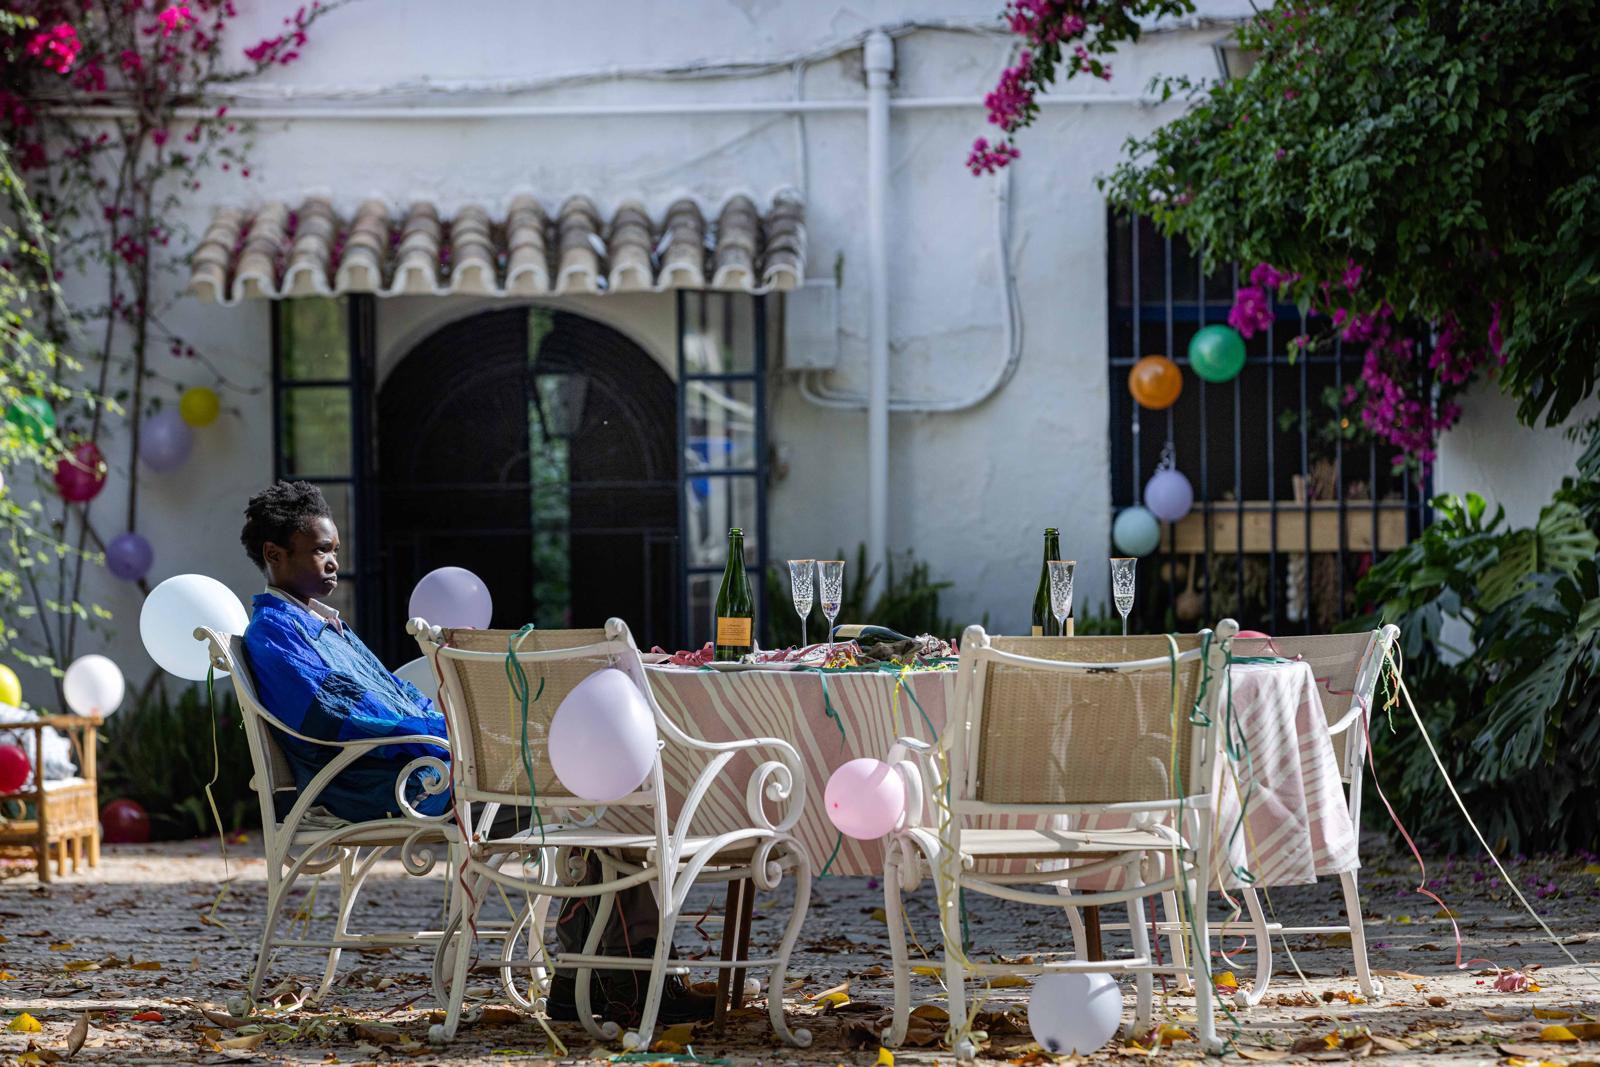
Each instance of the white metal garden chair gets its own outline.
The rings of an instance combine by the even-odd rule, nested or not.
[[[667,973],[689,969],[668,956],[688,892],[697,883],[750,879],[757,889],[772,891],[789,870],[796,879],[794,907],[777,950],[770,958],[696,961],[694,967],[769,971],[769,1013],[774,1031],[794,1046],[810,1044],[809,1031],[789,1029],[783,1014],[784,974],[808,905],[811,874],[808,856],[792,833],[805,803],[805,776],[797,750],[776,737],[713,744],[689,737],[663,714],[650,689],[637,648],[625,623],[612,618],[603,631],[500,631],[439,629],[415,618],[407,626],[442,679],[441,699],[452,740],[452,784],[455,805],[484,804],[469,838],[454,837],[451,920],[438,952],[449,992],[446,1019],[430,1031],[431,1041],[454,1039],[471,962],[474,919],[493,885],[529,898],[598,897],[597,909],[583,953],[543,955],[542,904],[526,909],[501,958],[486,969],[540,976],[546,968],[575,969],[577,1014],[595,1040],[621,1039],[628,1050],[649,1047]],[[609,667],[623,670],[654,712],[661,747],[701,753],[704,766],[671,782],[684,801],[671,812],[660,747],[644,784],[613,806],[643,808],[654,829],[648,834],[605,829],[605,810],[567,793],[549,765],[548,728],[563,699],[584,677]],[[649,960],[596,954],[618,890],[649,883],[660,907],[655,953]],[[634,1029],[592,1019],[590,977],[596,969],[649,971],[644,1009]],[[705,818],[701,803],[719,778],[747,772],[746,804],[732,828],[693,832]],[[489,828],[500,804],[536,811],[543,824],[504,839],[492,837]],[[511,644],[533,694],[525,716],[507,675]],[[596,855],[603,875],[598,883],[580,884],[583,852]],[[527,957],[512,960],[509,946],[526,939]]]
[[[1143,901],[1171,892],[1198,903],[1211,883],[1218,759],[1215,728],[1222,686],[1200,687],[1203,671],[1220,671],[1235,623],[1225,619],[1214,643],[1133,661],[1075,662],[1020,655],[997,648],[980,626],[969,626],[962,639],[955,703],[936,753],[915,739],[901,739],[896,746],[919,752],[918,760],[898,762],[911,788],[906,824],[889,837],[884,878],[885,908],[894,960],[895,1004],[886,1044],[903,1042],[910,1017],[910,968],[901,900],[930,871],[940,896],[944,978],[952,1027],[961,1031],[967,1018],[965,979],[990,975],[1036,975],[1065,971],[1133,974],[1137,994],[1135,1030],[1150,1025],[1154,974],[1185,971],[1188,962],[1153,963]],[[1057,909],[1126,904],[1134,957],[1091,962],[1080,950],[1074,961],[1018,963],[974,963],[962,950],[959,903],[963,890]],[[970,816],[1009,815],[1036,817],[1125,816],[1128,828],[1115,830],[981,829],[964,825]],[[1188,955],[1195,960],[1198,1030],[1207,1051],[1219,1050],[1202,950]],[[1204,947],[1208,936],[1203,906],[1192,914],[1192,944]],[[1077,881],[1099,873],[1117,876],[1106,889],[1079,890]],[[923,797],[940,810],[936,826],[923,824]],[[1006,860],[1027,862],[1027,869],[979,870]]]
[[[252,762],[253,780],[262,818],[268,898],[257,958],[245,996],[230,998],[228,1008],[234,1015],[248,1015],[259,998],[269,963],[278,950],[325,949],[327,963],[318,989],[305,1000],[311,1004],[326,995],[333,983],[342,951],[389,946],[434,946],[441,932],[425,930],[352,933],[349,928],[358,894],[377,861],[396,848],[407,871],[420,876],[430,873],[451,829],[444,816],[421,816],[349,823],[332,817],[319,807],[320,792],[349,765],[379,746],[406,743],[439,743],[438,737],[404,736],[333,742],[308,737],[288,728],[261,705],[240,637],[223,635],[205,627],[195,630],[196,639],[208,642],[212,666],[228,673],[239,705]],[[294,916],[288,917],[287,929],[280,935],[286,905],[300,878],[337,869],[339,892],[331,937],[294,936]],[[333,758],[301,791],[273,731],[334,751]],[[449,769],[438,760],[413,762],[397,777],[396,791],[404,809],[403,785],[413,770],[429,762],[447,779]],[[295,798],[288,812],[280,818],[276,801],[283,795]]]
[[[1392,623],[1374,631],[1348,634],[1237,639],[1233,645],[1234,656],[1273,655],[1307,662],[1314,673],[1346,788],[1349,816],[1358,839],[1360,835],[1363,776],[1367,747],[1367,734],[1376,690],[1386,656],[1400,633]],[[1251,989],[1238,994],[1239,1001],[1254,1006],[1265,995],[1272,973],[1270,935],[1349,935],[1359,988],[1368,999],[1382,994],[1383,984],[1371,974],[1364,935],[1357,875],[1354,870],[1340,873],[1346,916],[1344,925],[1288,926],[1265,919],[1257,891],[1248,887],[1242,890],[1256,943],[1256,977]]]

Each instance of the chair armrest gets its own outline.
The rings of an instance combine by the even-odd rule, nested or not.
[[[685,794],[683,805],[675,819],[673,838],[680,849],[703,801],[724,773],[728,764],[740,753],[749,753],[758,762],[746,783],[746,814],[754,828],[785,834],[797,824],[804,811],[806,795],[806,774],[798,752],[790,742],[779,738],[759,737],[732,742],[705,742],[690,738],[687,748],[714,753]],[[764,806],[766,799],[783,805],[776,819],[768,816]],[[775,758],[761,760],[754,755],[757,749],[771,749]]]
[[[906,806],[904,820],[899,830],[907,830],[922,826],[929,790],[942,788],[942,781],[937,762],[934,758],[935,748],[929,743],[913,737],[900,737],[891,745],[885,761],[901,775],[906,785]]]
[[[282,821],[283,832],[292,834],[309,809],[316,804],[322,791],[347,767],[372,749],[393,744],[420,744],[445,745],[444,739],[423,735],[404,735],[395,737],[365,738],[338,742],[322,741],[310,738],[303,739],[339,750],[301,791],[290,811]],[[442,788],[427,790],[432,795],[449,788],[450,776],[448,765],[436,757],[426,756],[416,758],[405,765],[397,775],[395,789],[402,810],[408,819],[426,822],[441,822],[446,816],[428,816],[417,812],[403,800],[404,784],[411,774],[424,767],[431,767],[440,772]]]
[[[1367,714],[1367,709],[1363,700],[1358,696],[1353,699],[1349,708],[1341,718],[1327,728],[1330,735],[1338,735],[1349,729],[1352,724]]]

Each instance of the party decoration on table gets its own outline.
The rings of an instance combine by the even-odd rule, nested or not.
[[[25,439],[37,445],[46,443],[56,426],[56,418],[52,407],[44,398],[37,396],[23,396],[8,407],[5,413],[5,421],[16,428]]]
[[[223,584],[205,575],[185,574],[168,578],[151,591],[141,609],[139,624],[141,638],[147,651],[159,666],[178,677],[194,681],[204,680],[211,666],[207,644],[194,638],[195,629],[204,625],[223,635],[242,635],[248,622],[245,610],[238,598]]]
[[[54,475],[55,484],[64,500],[74,503],[87,502],[99,494],[106,481],[107,467],[101,452],[93,442],[84,442],[75,446],[58,460]]]
[[[429,572],[415,586],[409,602],[409,617],[425,619],[429,624],[449,628],[465,628],[484,629],[489,627],[493,612],[492,597],[486,584],[472,572],[461,567],[447,566]]]
[[[148,417],[141,426],[139,450],[140,457],[151,469],[164,472],[174,470],[188,460],[193,444],[193,432],[176,410],[164,409]]]
[[[1113,526],[1113,542],[1116,548],[1131,556],[1144,556],[1155,550],[1160,543],[1160,525],[1155,515],[1145,507],[1137,505],[1123,509],[1116,517]]]
[[[103,841],[114,844],[135,843],[147,843],[150,838],[150,819],[144,807],[132,799],[120,798],[109,802],[101,808],[100,817]]]
[[[179,405],[179,413],[184,422],[192,427],[201,428],[208,426],[215,422],[221,412],[220,399],[214,390],[203,386],[196,386],[186,389],[181,395]]]
[[[636,791],[649,775],[658,754],[658,736],[653,711],[633,680],[621,670],[605,667],[579,682],[558,705],[547,736],[550,765],[563,786],[574,796],[595,803],[611,803]]]
[[[14,707],[20,707],[22,703],[22,692],[20,680],[13,669],[8,665],[0,664],[0,704],[5,704]]]
[[[1201,328],[1190,341],[1188,352],[1190,365],[1198,376],[1211,383],[1222,383],[1232,380],[1244,367],[1246,360],[1245,344],[1241,335],[1231,326],[1213,324]]]
[[[1107,1043],[1116,1033],[1120,1024],[1122,997],[1119,985],[1113,977],[1104,973],[1052,973],[1040,977],[1035,983],[1029,998],[1028,1019],[1031,1032],[1042,1049],[1056,1055],[1089,1055]]]
[[[420,657],[403,665],[394,672],[397,677],[412,684],[437,705],[439,684],[437,675],[432,664],[424,657]]]
[[[1163,410],[1170,407],[1178,400],[1182,390],[1182,375],[1180,369],[1171,359],[1161,355],[1148,355],[1137,361],[1130,370],[1128,378],[1128,387],[1131,394],[1140,405],[1150,410]]]
[[[826,814],[836,829],[847,836],[863,840],[876,840],[894,830],[904,816],[906,804],[906,784],[899,771],[884,761],[868,757],[849,760],[833,772],[826,785],[824,801]]]
[[[153,563],[153,549],[147,539],[133,531],[117,535],[106,547],[107,567],[115,577],[127,581],[137,581],[145,577]]]
[[[788,560],[790,575],[791,597],[801,625],[801,648],[807,646],[806,633],[807,622],[815,599],[814,589],[815,567],[815,559]]]
[[[114,662],[104,655],[90,654],[79,658],[67,668],[62,682],[63,695],[68,706],[78,715],[108,717],[118,709],[125,695],[125,680],[123,674]]]
[[[1158,519],[1164,522],[1177,523],[1189,514],[1193,503],[1193,488],[1187,477],[1173,466],[1162,466],[1157,469],[1146,484],[1143,496],[1145,507]]]
[[[14,794],[25,786],[31,773],[32,764],[22,747],[11,743],[0,744],[0,794]]]

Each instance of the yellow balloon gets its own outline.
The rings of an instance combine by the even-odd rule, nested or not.
[[[188,424],[195,427],[205,427],[216,421],[220,413],[220,400],[216,392],[208,387],[196,386],[185,390],[180,399],[179,409],[181,418]]]
[[[11,667],[0,663],[0,704],[6,704],[16,707],[20,707],[22,702],[21,681]]]

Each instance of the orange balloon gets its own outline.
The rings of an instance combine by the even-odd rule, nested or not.
[[[1181,393],[1183,382],[1180,369],[1167,356],[1149,355],[1138,360],[1130,371],[1128,381],[1129,391],[1138,403],[1147,409],[1162,410],[1174,405]]]

